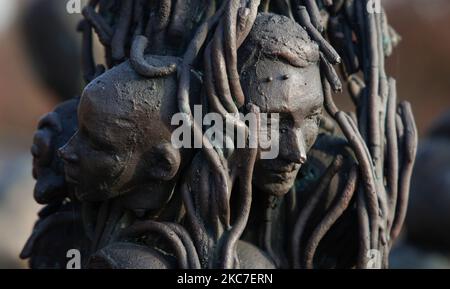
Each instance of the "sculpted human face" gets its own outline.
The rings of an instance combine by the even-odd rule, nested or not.
[[[121,180],[121,176],[124,172],[127,165],[131,165],[134,150],[126,151],[123,144],[134,142],[132,133],[133,121],[124,119],[120,120],[120,124],[114,120],[114,112],[108,113],[103,109],[94,103],[88,96],[84,95],[82,98],[79,109],[79,129],[67,144],[62,150],[62,156],[65,162],[65,167],[66,179],[77,186],[76,194],[79,199],[100,200],[107,199],[109,194],[116,194],[111,191],[119,190],[127,180]]]
[[[254,179],[253,184],[261,191],[274,195],[281,196],[287,193],[293,185],[298,172],[307,157],[307,153],[315,141],[319,128],[319,118],[322,112],[323,96],[320,73],[318,64],[312,64],[303,68],[295,67],[281,61],[267,58],[260,60],[244,72],[244,76],[247,80],[243,85],[248,101],[258,106],[262,113],[279,113],[278,123],[279,127],[278,139],[271,139],[271,144],[279,144],[279,155],[274,159],[262,159],[260,152],[255,164]],[[260,135],[264,132],[260,131]]]
[[[162,80],[151,80],[127,79],[122,77],[132,72],[120,73],[123,67],[119,66],[118,71],[107,72],[107,76],[97,79],[86,88],[81,98],[78,110],[78,121],[79,129],[66,145],[59,150],[64,161],[66,178],[70,182],[74,183],[76,187],[76,195],[80,200],[89,201],[100,201],[116,197],[136,189],[143,185],[152,186],[149,198],[156,198],[154,202],[159,204],[165,200],[171,192],[170,185],[167,181],[173,179],[177,172],[180,164],[180,154],[170,143],[171,131],[166,125],[170,113],[163,101],[159,101],[157,97],[152,97],[152,93],[163,93],[173,88]],[[140,97],[131,97],[136,95]]]

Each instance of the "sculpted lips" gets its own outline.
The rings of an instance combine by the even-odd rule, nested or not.
[[[286,163],[282,164],[278,162],[272,163],[265,164],[262,166],[266,168],[266,169],[270,176],[270,178],[273,178],[273,181],[278,182],[284,182],[289,181],[293,178],[295,178],[297,172],[301,165],[300,164],[292,163],[290,164]]]
[[[291,173],[297,170],[297,169],[301,166],[297,164],[293,164],[285,167],[277,168],[272,169],[272,172],[283,174],[284,173]]]
[[[277,179],[277,180],[282,181],[289,181],[296,176],[296,172],[294,169],[294,171],[279,173],[274,173],[271,175]]]
[[[78,184],[78,180],[77,176],[78,176],[77,172],[71,167],[70,166],[69,164],[65,163],[65,168],[64,168],[66,180],[70,183],[74,184]]]
[[[267,170],[276,174],[283,174],[290,173],[294,172],[299,169],[301,165],[296,163],[291,163],[283,162],[275,160],[276,161],[273,161],[263,162],[262,167],[266,170]]]

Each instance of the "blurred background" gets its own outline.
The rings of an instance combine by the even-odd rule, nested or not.
[[[40,116],[52,110],[56,103],[80,94],[81,87],[79,45],[81,38],[75,30],[81,15],[66,13],[66,0],[0,0],[0,232],[0,268],[26,268],[26,262],[19,260],[18,255],[31,232],[39,207],[32,198],[34,181],[31,176],[32,158],[29,151]]]
[[[50,111],[60,100],[80,94],[79,37],[75,30],[80,15],[67,13],[65,9],[66,0],[0,0],[0,268],[26,268],[26,262],[19,260],[18,255],[31,231],[39,207],[32,198],[34,182],[31,176],[32,157],[29,152],[34,131],[41,116]],[[450,0],[382,0],[391,24],[402,37],[402,41],[388,61],[388,73],[397,79],[399,98],[411,101],[421,138],[421,142],[415,180],[412,185],[412,198],[404,236],[392,255],[391,266],[395,268],[450,268],[450,226],[450,118],[442,118],[446,111],[450,111],[450,33]],[[434,182],[432,188],[422,186]],[[346,106],[346,102],[340,103],[339,105]],[[431,217],[424,219],[423,214]]]

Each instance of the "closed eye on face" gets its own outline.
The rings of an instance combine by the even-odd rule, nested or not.
[[[81,132],[88,141],[92,148],[99,151],[113,151],[114,149],[112,145],[108,142],[98,137],[97,137],[95,133],[91,133],[87,127],[86,126],[82,126],[80,130],[81,130]]]

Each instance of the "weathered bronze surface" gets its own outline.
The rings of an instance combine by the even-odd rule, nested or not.
[[[29,259],[32,268],[65,268],[65,252],[74,248],[81,252],[83,268],[387,268],[390,249],[400,232],[405,217],[412,169],[416,152],[417,134],[410,106],[405,101],[397,106],[395,80],[386,74],[383,64],[400,38],[387,23],[385,12],[373,13],[367,9],[367,1],[254,0],[192,1],[94,0],[85,7],[79,29],[83,34],[83,74],[87,84],[81,96],[63,103],[43,118],[36,133],[33,148],[36,201],[46,205],[21,256]],[[205,133],[210,126],[194,120],[195,105],[202,107],[202,114],[215,113],[238,133],[256,132],[256,139],[247,138],[244,146],[217,146],[217,140]],[[279,152],[274,159],[265,159],[260,145],[266,128],[258,121],[253,125],[242,120],[238,113],[251,113],[261,119],[263,115],[277,113],[279,130],[270,141],[278,144]],[[173,132],[181,127],[171,121],[173,116],[182,112],[193,142],[200,141],[202,148],[177,148],[172,141]],[[355,105],[354,111],[344,113],[334,104],[333,97],[343,90],[343,80]],[[95,59],[92,52],[93,31],[105,48],[104,65]],[[50,246],[55,242],[59,244],[55,251]]]

